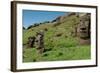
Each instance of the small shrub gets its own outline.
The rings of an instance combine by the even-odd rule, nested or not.
[[[60,56],[64,54],[62,53],[61,51],[58,55]]]
[[[54,36],[58,37],[62,36],[63,33],[58,33]]]
[[[38,22],[37,24],[36,22],[33,27],[39,26]]]
[[[44,31],[48,31],[48,29],[46,28],[44,28]]]
[[[36,59],[33,59],[33,62],[36,62]]]
[[[42,56],[48,56],[48,54],[46,53]]]
[[[23,55],[23,58],[27,58],[27,56]]]
[[[33,27],[33,25],[31,25],[26,29],[29,29]]]
[[[23,30],[25,30],[26,29],[23,25]]]
[[[46,21],[44,22],[43,23],[43,24],[50,23],[50,21]]]
[[[65,38],[68,38],[67,34],[66,36],[65,34]]]
[[[49,49],[44,49],[44,52],[51,51],[53,49],[51,48],[47,48]]]

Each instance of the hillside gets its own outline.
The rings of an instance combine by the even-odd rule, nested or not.
[[[78,25],[79,21],[79,16],[76,15],[76,13],[72,13],[68,14],[65,14],[67,15],[57,17],[57,18],[50,22],[44,22],[39,24],[33,25],[32,24],[30,28],[26,29],[23,30],[23,47],[24,45],[23,51],[24,49],[23,53],[24,53],[23,58],[24,60],[22,61],[27,62],[44,61],[48,61],[61,60],[74,60],[85,59],[89,59],[90,57],[90,45],[79,45],[78,37],[75,36],[73,32],[74,32],[76,26]],[[45,51],[42,55],[38,55],[36,51],[35,47],[31,48],[26,48],[28,39],[28,37],[33,36],[35,36],[37,31],[38,33],[41,30],[45,31],[44,32],[44,39]]]

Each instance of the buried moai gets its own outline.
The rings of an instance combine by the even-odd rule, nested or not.
[[[38,32],[37,31],[35,42],[35,46],[39,54],[42,54],[44,50],[44,32],[42,31]]]
[[[29,37],[28,39],[27,46],[29,48],[33,48],[35,40],[35,39],[34,35],[33,37]]]
[[[86,13],[88,14],[83,15],[85,16],[80,17],[80,21],[77,28],[77,36],[78,36],[80,40],[79,39],[79,43],[84,45],[85,44],[90,44],[90,32],[91,34],[90,27],[90,14]]]

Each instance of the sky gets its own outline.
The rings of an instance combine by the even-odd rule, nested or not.
[[[66,12],[62,12],[50,11],[43,11],[29,10],[23,10],[23,26],[27,28],[28,26],[34,24],[34,23],[38,23],[46,21],[51,21],[58,17],[58,16],[62,16],[62,15],[66,14]]]

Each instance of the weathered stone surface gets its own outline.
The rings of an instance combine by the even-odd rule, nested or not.
[[[27,47],[29,48],[33,48],[35,40],[35,39],[34,35],[33,37],[29,37],[28,40]]]
[[[89,44],[90,42],[90,33],[91,35],[90,31],[91,33],[90,28],[91,23],[89,22],[91,22],[90,19],[90,14],[86,13],[88,14],[83,15],[85,16],[80,17],[80,23],[78,24],[77,31],[77,35],[79,38],[79,43],[82,44]]]
[[[79,39],[80,46],[81,45],[89,45],[91,42],[91,40],[89,39]]]
[[[35,42],[35,46],[38,51],[38,53],[41,53],[39,54],[43,53],[44,49],[44,32],[42,31],[38,32],[37,31]]]
[[[82,39],[89,39],[90,37],[90,18],[87,14],[83,16],[80,18],[80,23],[78,24],[77,33],[78,31],[78,36]]]

